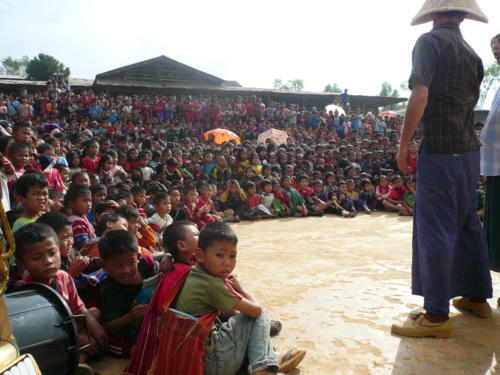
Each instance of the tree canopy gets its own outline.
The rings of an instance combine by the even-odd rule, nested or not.
[[[302,90],[304,86],[304,82],[302,79],[298,79],[290,80],[285,84],[282,80],[283,79],[278,79],[278,78],[274,80],[274,89],[284,90],[289,91],[302,91]]]
[[[11,75],[26,76],[26,67],[29,61],[28,55],[18,59],[12,58],[11,56],[7,56],[1,60],[2,65],[2,69],[1,69],[4,74]]]
[[[323,92],[334,93],[341,93],[342,91],[336,82],[332,84],[327,84],[324,89]]]
[[[38,80],[43,81],[48,80],[50,76],[56,67],[62,75],[63,74],[65,78],[68,78],[70,74],[70,69],[56,59],[52,56],[41,53],[35,57],[30,60],[27,64],[26,71],[29,79],[34,80]]]

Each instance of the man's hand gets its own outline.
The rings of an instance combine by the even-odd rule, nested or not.
[[[397,155],[397,159],[398,169],[405,174],[409,174],[412,172],[411,169],[409,162],[409,149],[408,144],[404,144],[402,143],[399,148]]]

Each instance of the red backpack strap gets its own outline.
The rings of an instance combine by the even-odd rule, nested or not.
[[[191,267],[177,262],[172,269],[166,275],[162,276],[156,287],[153,295],[148,305],[148,309],[142,324],[130,362],[124,370],[123,375],[146,375],[151,368],[158,349],[158,320],[161,315],[163,306],[166,302],[171,303],[179,291],[187,276]]]

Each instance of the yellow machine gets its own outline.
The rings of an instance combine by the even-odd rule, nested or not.
[[[7,375],[13,374],[28,375],[42,375],[34,359],[28,354],[20,356],[16,341],[13,335],[8,313],[3,297],[9,277],[9,258],[13,255],[15,248],[12,232],[2,204],[0,200],[0,223],[3,233],[0,233],[0,374]],[[8,245],[8,251],[5,245],[5,240]]]

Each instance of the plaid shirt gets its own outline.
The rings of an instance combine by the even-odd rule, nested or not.
[[[482,144],[481,153],[481,174],[485,176],[500,176],[500,87],[497,92],[488,116],[481,134],[481,140]]]
[[[474,108],[479,97],[479,90],[484,74],[482,61],[463,38],[458,25],[454,23],[443,23],[435,27],[429,32],[419,38],[413,50],[413,66],[409,82],[410,90],[418,80],[429,89],[428,102],[422,120],[424,127],[424,135],[426,152],[438,154],[459,154],[479,149],[480,141],[474,129]]]

